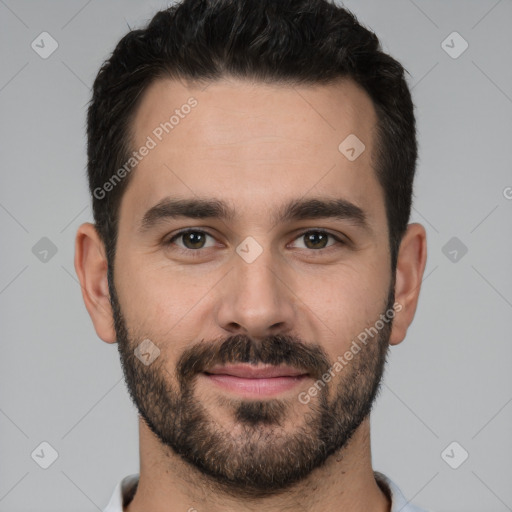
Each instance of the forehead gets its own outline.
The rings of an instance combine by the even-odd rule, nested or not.
[[[201,86],[170,79],[160,79],[149,86],[142,98],[133,121],[133,149],[152,146],[138,163],[123,198],[121,210],[128,210],[139,217],[149,208],[168,196],[224,198],[243,212],[259,215],[279,207],[282,203],[314,193],[315,197],[347,198],[356,204],[375,210],[383,206],[383,196],[375,176],[372,158],[377,118],[371,99],[358,85],[348,79],[327,85],[301,86],[256,83],[242,80],[227,79]]]

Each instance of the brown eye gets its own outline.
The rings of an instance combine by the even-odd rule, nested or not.
[[[336,242],[343,244],[342,240],[334,235],[328,232],[321,230],[310,230],[300,234],[296,240],[304,240],[304,248],[318,251],[320,250],[329,248],[331,246],[336,244]],[[335,243],[328,244],[329,238],[334,239]]]
[[[205,241],[205,234],[201,232],[188,232],[181,235],[181,239],[186,247],[190,249],[198,249],[203,248]]]
[[[304,235],[305,244],[308,248],[315,249],[321,249],[326,247],[326,244],[330,235],[322,232],[310,232]]]
[[[206,232],[201,230],[191,230],[182,231],[178,233],[171,238],[166,242],[166,245],[173,245],[177,239],[182,243],[177,245],[179,249],[192,251],[196,251],[201,249],[208,248],[205,244],[207,237],[214,238]]]

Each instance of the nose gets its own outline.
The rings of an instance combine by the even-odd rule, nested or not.
[[[231,334],[244,334],[250,336],[254,339],[277,334],[288,334],[296,324],[296,305],[297,298],[293,291],[292,277],[288,265],[284,262],[278,266],[270,251],[263,251],[256,260],[249,263],[235,253],[233,257],[233,268],[224,279],[216,311],[218,325],[223,329]]]

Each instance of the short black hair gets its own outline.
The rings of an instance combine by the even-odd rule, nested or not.
[[[87,117],[87,138],[88,176],[96,227],[105,246],[110,271],[115,255],[120,200],[133,173],[129,174],[107,192],[97,193],[129,159],[133,151],[133,120],[141,98],[149,85],[159,78],[175,78],[207,83],[227,77],[293,85],[328,84],[343,78],[353,79],[370,96],[377,114],[376,138],[373,157],[376,175],[384,193],[389,235],[392,273],[395,272],[399,246],[409,220],[417,155],[416,129],[413,104],[402,65],[383,51],[376,35],[358,22],[354,14],[326,0],[184,0],[156,13],[144,28],[129,31],[119,42],[109,58],[102,65],[95,80]]]

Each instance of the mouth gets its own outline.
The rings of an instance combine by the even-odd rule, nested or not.
[[[210,383],[225,390],[246,396],[260,397],[265,396],[274,396],[292,390],[309,377],[308,373],[302,370],[285,366],[258,366],[243,364],[222,366],[215,367],[204,372],[202,374]]]

